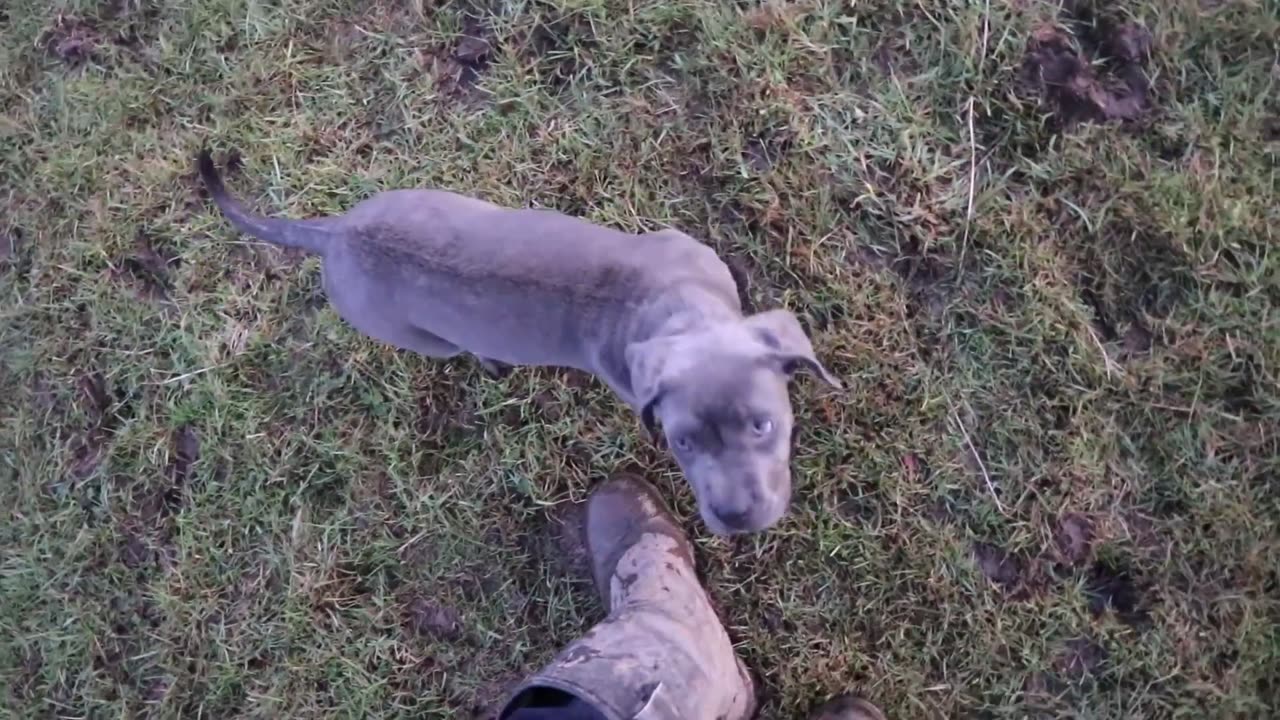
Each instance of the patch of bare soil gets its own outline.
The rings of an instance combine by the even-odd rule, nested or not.
[[[1036,30],[1028,44],[1020,72],[1020,81],[1026,93],[1036,96],[1052,115],[1059,130],[1066,130],[1085,122],[1132,121],[1140,118],[1151,109],[1150,82],[1144,68],[1151,54],[1152,36],[1144,26],[1136,23],[1126,23],[1100,29],[1096,37],[1097,55],[1092,57],[1078,47],[1073,36],[1061,28],[1050,26]]]
[[[183,425],[173,432],[172,440],[171,459],[166,473],[170,481],[170,486],[165,493],[165,506],[172,508],[178,506],[178,496],[191,477],[192,467],[200,457],[200,439],[195,429],[189,425]]]
[[[575,577],[591,577],[590,563],[585,542],[586,503],[566,501],[553,506],[548,513],[548,528],[566,573]]]

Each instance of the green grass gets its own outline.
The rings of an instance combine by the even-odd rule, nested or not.
[[[700,569],[761,688],[762,718],[794,718],[830,694],[852,688],[880,702],[893,717],[1273,717],[1280,712],[1280,356],[1279,7],[1274,0],[1077,2],[900,0],[783,3],[566,0],[484,3],[214,0],[16,3],[0,8],[0,679],[12,717],[471,716],[602,616],[571,542],[576,504],[609,472],[637,467],[669,491],[697,543]],[[229,182],[261,208],[297,216],[340,211],[381,188],[437,185],[513,205],[547,205],[629,231],[671,223],[711,243],[749,277],[755,305],[796,310],[846,393],[798,382],[794,510],[775,531],[727,542],[704,534],[679,471],[600,384],[569,372],[520,370],[496,383],[468,362],[432,362],[361,338],[325,307],[315,263],[238,237],[198,195],[191,157],[202,144],[244,158]],[[1110,87],[1126,82],[1111,31],[1129,21],[1150,29],[1150,105],[1129,122],[1077,118],[1023,66],[1036,31],[1057,26]]]

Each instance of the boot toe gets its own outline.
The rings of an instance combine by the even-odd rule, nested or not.
[[[686,536],[667,507],[660,493],[647,481],[635,475],[619,474],[608,480],[595,490],[588,499],[584,532],[595,584],[605,604],[609,605],[610,579],[621,556],[644,534],[655,533],[673,538],[692,567],[692,549]]]

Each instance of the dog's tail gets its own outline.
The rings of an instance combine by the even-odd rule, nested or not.
[[[293,220],[258,216],[247,211],[240,202],[228,193],[211,156],[207,150],[201,150],[197,159],[198,171],[208,192],[226,218],[241,232],[280,246],[302,249],[322,256],[335,235],[334,219]]]

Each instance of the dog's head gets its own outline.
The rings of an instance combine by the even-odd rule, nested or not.
[[[661,337],[628,346],[626,355],[644,425],[655,435],[659,424],[677,461],[693,486],[702,518],[714,533],[723,535],[759,531],[776,523],[787,511],[791,496],[790,447],[793,418],[787,382],[798,369],[807,369],[837,388],[841,385],[817,360],[809,340],[793,314],[775,310],[751,316],[739,322],[684,334]]]

